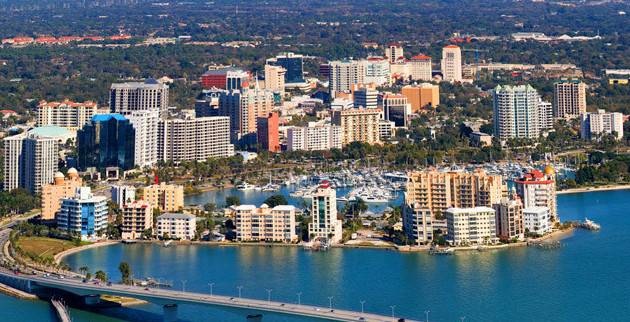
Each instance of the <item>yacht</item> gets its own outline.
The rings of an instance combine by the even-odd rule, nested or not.
[[[244,182],[236,186],[236,189],[239,190],[244,191],[253,190],[257,187],[254,185],[252,185],[246,182]]]

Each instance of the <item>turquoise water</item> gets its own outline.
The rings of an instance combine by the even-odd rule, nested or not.
[[[366,311],[390,315],[390,305],[396,305],[396,314],[424,320],[424,310],[430,310],[430,319],[436,321],[458,321],[464,315],[468,321],[627,321],[627,312],[630,307],[630,252],[626,249],[630,243],[630,190],[563,195],[558,196],[559,210],[562,220],[590,218],[603,225],[600,232],[577,231],[563,241],[564,246],[557,250],[542,250],[534,248],[521,248],[496,251],[460,253],[453,256],[432,256],[424,254],[409,254],[380,250],[334,249],[325,253],[312,253],[296,248],[182,246],[165,248],[154,245],[120,245],[90,250],[67,257],[66,262],[74,268],[86,265],[93,270],[104,269],[115,279],[120,278],[116,268],[120,261],[128,261],[136,275],[175,280],[175,289],[182,289],[181,280],[186,280],[186,289],[209,293],[208,282],[215,282],[214,293],[237,295],[237,285],[243,285],[243,296],[266,299],[266,289],[272,289],[273,300],[297,301],[296,292],[302,292],[302,303],[328,306],[328,296],[334,296],[334,307],[360,310],[359,300],[365,300]],[[4,316],[1,321],[50,320],[50,312],[46,303],[21,301],[0,296],[0,312],[15,311],[14,315]],[[242,321],[242,315],[198,306],[180,306],[180,317],[186,321]],[[122,319],[149,321],[160,321],[160,308],[152,304],[131,309],[117,309],[106,312]],[[90,313],[81,313],[73,309],[73,321],[106,321]],[[264,321],[300,321],[300,319],[266,315]]]

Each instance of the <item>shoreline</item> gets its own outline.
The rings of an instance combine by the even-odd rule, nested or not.
[[[111,240],[113,241],[109,241],[97,242],[92,244],[76,247],[66,250],[54,255],[53,259],[56,264],[60,264],[63,259],[67,256],[84,250],[108,246],[120,243],[122,241],[115,241]]]
[[[557,195],[566,194],[584,193],[587,192],[605,191],[622,190],[630,189],[630,184],[616,184],[614,185],[607,185],[590,187],[572,188],[573,189],[560,190],[556,192]]]

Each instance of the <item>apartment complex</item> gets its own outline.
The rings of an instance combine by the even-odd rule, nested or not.
[[[310,124],[306,127],[292,127],[287,130],[287,151],[294,151],[303,150],[308,151],[324,151],[332,149],[342,149],[341,127],[333,125]]]
[[[179,213],[167,213],[157,217],[156,232],[157,236],[163,238],[172,239],[191,240],[195,238],[196,230],[196,218],[194,215]]]
[[[386,86],[390,85],[392,81],[391,72],[391,66],[389,62],[385,59],[381,57],[369,57],[365,60],[361,60],[360,62],[363,66],[365,75],[364,76],[364,84],[372,84],[376,86]]]
[[[586,112],[586,85],[579,80],[567,80],[565,79],[555,84],[554,89],[554,116],[558,118],[575,118]]]
[[[534,170],[526,174],[521,178],[514,181],[516,192],[522,200],[524,208],[541,207],[545,207],[549,208],[552,222],[559,220],[557,216],[556,191],[555,171],[551,166],[547,166],[544,171]]]
[[[323,183],[316,191],[313,195],[312,200],[311,213],[312,221],[309,225],[309,232],[310,240],[314,240],[318,238],[322,238],[328,240],[331,244],[335,244],[341,242],[343,233],[342,228],[342,221],[337,218],[336,191],[330,187],[328,183]]]
[[[342,145],[345,145],[355,141],[373,144],[380,142],[379,131],[379,121],[381,117],[382,111],[381,109],[352,108],[353,109],[333,110],[332,113],[331,121],[333,125],[340,126],[342,134]]]
[[[445,211],[445,215],[447,223],[447,239],[451,244],[459,246],[475,244],[477,245],[494,243],[498,241],[496,234],[496,226],[495,209],[487,207],[476,207],[472,208],[450,208]]]
[[[139,239],[146,230],[152,229],[153,225],[153,206],[147,202],[141,200],[137,201],[134,200],[123,205],[121,209],[122,213],[122,239]]]
[[[94,196],[89,187],[81,187],[76,189],[74,196],[62,199],[60,210],[56,218],[57,228],[63,231],[80,235],[83,240],[91,239],[95,238],[107,228],[107,215],[108,213],[107,200],[104,196]]]
[[[329,63],[329,89],[332,97],[336,97],[337,93],[350,91],[353,87],[353,85],[361,84],[365,84],[365,69],[363,65],[360,61],[350,60],[346,60],[342,61],[333,61]]]
[[[133,111],[158,111],[161,117],[166,117],[168,108],[169,98],[169,86],[161,83],[154,79],[148,79],[143,82],[138,82],[116,83],[112,84],[110,90],[110,108],[112,113],[117,113],[126,116],[130,115]]]
[[[591,113],[584,113],[580,115],[581,125],[581,138],[585,140],[599,140],[605,135],[613,135],[617,140],[621,140],[624,135],[623,121],[624,122],[623,114],[618,112],[607,112],[600,108],[597,112]]]
[[[272,208],[264,204],[257,208],[253,205],[243,205],[232,207],[234,214],[236,230],[236,240],[246,242],[272,242],[293,243],[299,241],[295,231],[295,207],[288,205],[279,205]]]
[[[65,128],[71,131],[75,132],[89,122],[92,117],[97,111],[97,104],[91,101],[81,102],[74,102],[67,100],[60,102],[48,102],[43,100],[38,103],[37,126],[56,126]]]
[[[419,85],[407,85],[402,88],[401,93],[403,95],[407,98],[411,108],[411,113],[416,113],[425,108],[433,108],[437,107],[440,103],[439,92],[439,86],[428,83],[423,83]]]
[[[41,196],[41,206],[42,212],[40,217],[44,220],[54,220],[56,213],[61,209],[61,200],[67,198],[74,196],[76,192],[76,189],[81,187],[83,182],[79,175],[77,170],[71,167],[68,171],[68,178],[66,179],[62,172],[57,172],[54,177],[54,183],[43,185]]]
[[[58,170],[59,148],[58,138],[41,136],[30,132],[7,137],[3,139],[4,146],[3,150],[4,154],[3,165],[4,174],[3,181],[4,185],[3,190],[8,191],[19,188],[23,188],[34,194],[41,192],[42,186],[53,182],[54,177]]]
[[[285,89],[285,81],[286,71],[283,67],[266,64],[264,68],[265,78],[265,89],[275,92],[279,93],[284,97]]]
[[[525,230],[531,233],[542,235],[549,233],[552,229],[551,222],[551,216],[547,207],[532,207],[523,209],[523,216],[524,226]]]
[[[494,205],[496,212],[496,235],[502,240],[510,240],[515,239],[519,240],[524,238],[523,204],[522,204],[521,199],[517,198],[512,199],[505,197],[507,198],[502,198],[498,204]]]
[[[242,90],[234,90],[221,94],[219,100],[219,107],[218,114],[224,116],[229,116],[232,142],[236,142],[249,136],[255,134],[257,126],[257,121],[258,117],[263,117],[271,113],[274,107],[274,97],[273,92],[267,90],[251,89],[246,89]]]
[[[128,118],[135,131],[134,152],[134,164],[138,167],[149,167],[154,165],[158,160],[158,125],[160,120],[159,111],[134,111],[129,114]]]
[[[498,85],[493,92],[494,100],[494,134],[501,140],[505,140],[515,138],[538,138],[541,133],[541,122],[540,118],[541,114],[539,107],[541,99],[536,90],[529,85],[509,86],[504,86]]]
[[[277,112],[273,112],[268,115],[263,117],[259,117],[257,121],[257,143],[261,149],[271,152],[280,152],[281,150],[279,136],[279,115]]]
[[[178,185],[167,184],[163,182],[161,183],[148,186],[143,189],[143,199],[154,207],[163,212],[171,212],[180,211],[184,206],[184,186]]]
[[[121,208],[126,204],[134,201],[136,194],[136,188],[132,186],[116,185],[111,186],[111,198],[114,203],[118,205],[119,208]]]
[[[178,162],[183,161],[205,161],[209,158],[220,158],[234,156],[234,147],[230,141],[230,118],[225,116],[203,117],[198,117],[186,116],[181,118],[162,119],[158,124],[157,147],[157,160]]]
[[[459,46],[453,45],[449,45],[444,47],[442,51],[442,56],[441,67],[442,71],[443,81],[452,82],[461,82],[463,78],[462,77],[462,65],[461,50]]]

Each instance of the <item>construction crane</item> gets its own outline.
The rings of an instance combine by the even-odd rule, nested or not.
[[[469,49],[465,48],[462,48],[464,49],[460,49],[464,52],[474,52],[474,63],[477,69],[479,65],[479,53],[482,52],[490,52],[487,50],[471,48]],[[476,72],[476,79],[479,80],[479,74],[480,73]],[[466,64],[468,64],[468,60],[466,57]]]

